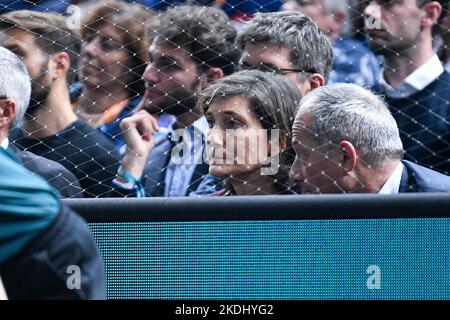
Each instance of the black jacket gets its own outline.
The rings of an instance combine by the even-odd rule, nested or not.
[[[83,198],[83,189],[81,188],[77,178],[67,169],[59,163],[27,151],[23,151],[11,143],[9,149],[20,162],[25,167],[30,171],[42,177],[53,187],[60,192],[62,198]]]

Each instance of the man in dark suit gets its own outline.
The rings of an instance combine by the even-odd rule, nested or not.
[[[394,194],[406,192],[450,192],[450,177],[402,159],[404,151],[397,124],[383,100],[364,88],[351,84],[337,84],[317,89],[302,99],[293,127],[293,143],[296,154],[296,159],[291,169],[290,177],[304,193],[365,193]]]
[[[234,72],[241,52],[235,45],[236,32],[223,12],[215,8],[194,6],[179,6],[168,10],[160,15],[159,19],[150,31],[156,35],[148,51],[150,61],[143,75],[146,86],[146,91],[137,113],[122,121],[121,126],[127,147],[115,184],[114,195],[171,197],[176,196],[187,196],[202,183],[203,193],[214,193],[218,179],[207,175],[208,167],[203,158],[205,143],[204,137],[208,127],[202,108],[197,103],[198,92],[216,80]],[[167,130],[164,139],[157,141],[156,131],[161,137],[161,130],[158,126],[156,118],[163,114],[170,114],[176,117],[171,129]]]
[[[82,190],[76,177],[61,165],[55,162],[39,156],[27,151],[22,151],[8,141],[8,136],[9,132],[14,123],[21,122],[29,101],[31,86],[29,77],[25,66],[19,58],[12,52],[2,47],[0,47],[0,87],[1,96],[0,99],[0,144],[3,149],[9,149],[24,166],[32,172],[41,176],[60,192],[62,197],[83,197]],[[15,79],[14,83],[11,79]]]

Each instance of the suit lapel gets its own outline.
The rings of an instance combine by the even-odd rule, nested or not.
[[[144,187],[146,192],[148,196],[157,197],[164,196],[165,182],[165,178],[166,171],[170,158],[172,148],[173,144],[169,141],[167,141],[154,148],[151,152],[144,171]]]
[[[404,169],[402,173],[402,178],[401,180],[399,192],[402,193],[414,192],[418,192],[418,187],[415,179],[409,167],[407,162],[403,161],[402,162],[404,166]]]

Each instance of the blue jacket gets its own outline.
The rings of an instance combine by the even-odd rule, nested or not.
[[[413,192],[450,192],[450,177],[435,171],[429,169],[406,160],[402,161],[404,168],[399,191],[400,193]]]
[[[44,180],[28,171],[18,163],[18,160],[10,153],[2,148],[0,148],[0,259],[0,264],[18,252],[29,242],[47,228],[56,217],[60,207],[59,196]]]

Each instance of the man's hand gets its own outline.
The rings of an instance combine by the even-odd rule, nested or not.
[[[122,162],[122,166],[123,170],[128,171],[133,177],[137,179],[141,177],[147,160],[147,158],[154,145],[154,135],[159,129],[157,120],[146,111],[144,110],[140,110],[131,116],[126,118],[121,121],[120,125],[127,149]]]

